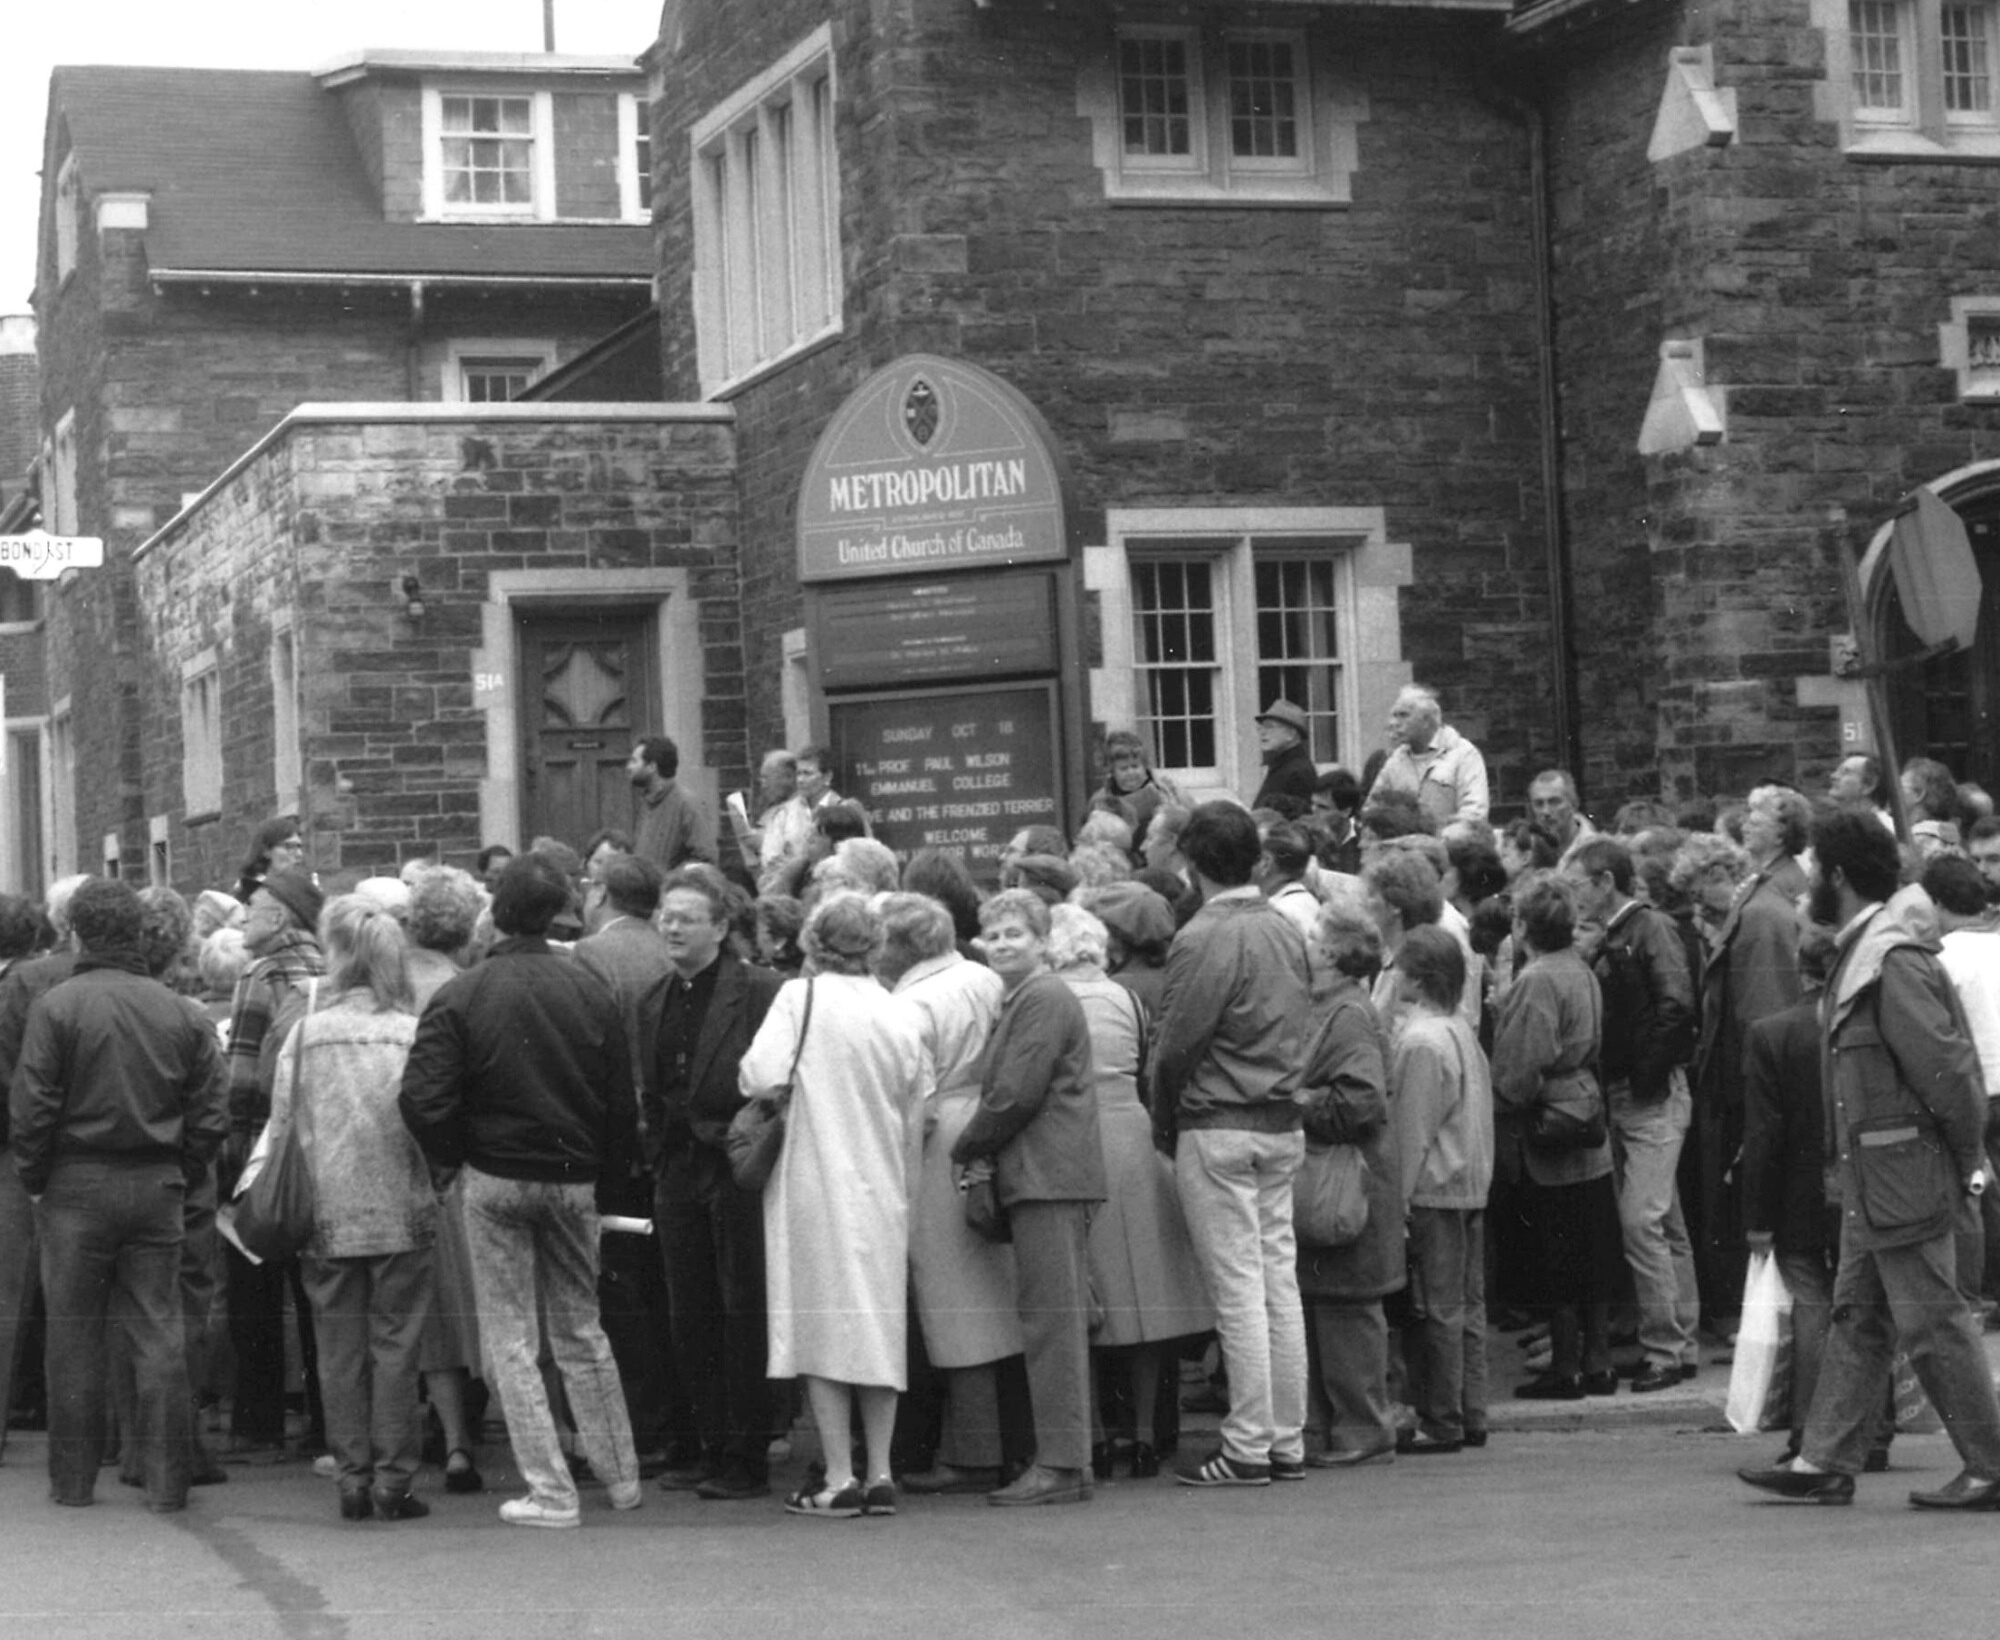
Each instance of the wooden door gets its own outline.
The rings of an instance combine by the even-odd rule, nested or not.
[[[1972,648],[1893,675],[1890,690],[1900,756],[1929,756],[1945,764],[1959,780],[1970,780],[2000,794],[2000,494],[1992,494],[1958,505],[1982,579],[1980,616]],[[1893,581],[1887,589],[1886,627],[1890,656],[1912,654],[1920,647],[1904,622]]]
[[[523,839],[552,835],[580,849],[594,833],[605,827],[632,828],[635,805],[625,764],[636,740],[654,731],[650,621],[646,616],[620,613],[523,617],[519,645],[523,735]]]

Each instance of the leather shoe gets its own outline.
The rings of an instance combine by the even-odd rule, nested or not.
[[[1683,1379],[1678,1366],[1664,1366],[1656,1363],[1648,1362],[1630,1380],[1630,1391],[1635,1394],[1647,1394],[1679,1386]]]
[[[1403,1430],[1398,1433],[1395,1450],[1400,1455],[1432,1455],[1454,1454],[1463,1450],[1463,1440],[1436,1437],[1419,1430]]]
[[[1319,1469],[1347,1469],[1371,1464],[1393,1462],[1398,1447],[1392,1442],[1361,1448],[1337,1448],[1309,1452],[1305,1460],[1309,1467]]]
[[[1032,1465],[1012,1484],[988,1494],[988,1503],[993,1506],[1006,1507],[1079,1503],[1090,1500],[1092,1489],[1088,1476],[1081,1470],[1051,1468],[1038,1463]]]
[[[902,1476],[899,1483],[904,1491],[920,1495],[945,1495],[993,1492],[1000,1477],[997,1469],[968,1468],[938,1463],[932,1470]]]
[[[1582,1376],[1581,1383],[1585,1394],[1589,1396],[1607,1396],[1616,1395],[1618,1388],[1618,1374],[1613,1370],[1608,1368],[1598,1372],[1586,1373]]]
[[[1853,1476],[1823,1472],[1802,1472],[1794,1468],[1740,1468],[1737,1476],[1747,1484],[1787,1499],[1829,1505],[1847,1505],[1853,1502],[1855,1488]]]
[[[1914,1491],[1909,1494],[1909,1504],[1918,1509],[1963,1511],[1967,1512],[2000,1510],[2000,1479],[1978,1477],[1969,1471],[1964,1471],[1944,1487],[1935,1491]]]
[[[1581,1378],[1544,1373],[1529,1381],[1516,1387],[1513,1392],[1514,1398],[1525,1400],[1582,1400],[1586,1392]]]

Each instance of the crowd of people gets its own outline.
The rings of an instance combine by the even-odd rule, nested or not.
[[[0,1181],[0,1408],[15,1406],[38,1281],[52,1497],[87,1504],[106,1461],[157,1510],[288,1448],[288,1357],[297,1353],[304,1429],[349,1521],[420,1519],[427,1441],[447,1492],[477,1493],[483,1407],[497,1404],[526,1493],[500,1506],[511,1525],[575,1527],[587,1483],[630,1510],[648,1481],[717,1505],[769,1497],[802,1400],[819,1450],[783,1506],[803,1518],[887,1517],[903,1494],[979,1494],[1000,1508],[1084,1502],[1112,1475],[1247,1488],[1486,1444],[1490,1336],[1518,1332],[1536,1371],[1514,1394],[1553,1402],[1667,1389],[1727,1352],[1752,1253],[1773,1251],[1795,1300],[1797,1366],[1787,1453],[1742,1478],[1780,1496],[1841,1503],[1887,1445],[1891,1351],[1905,1352],[1966,1463],[1923,1507],[2000,1508],[2000,1418],[1976,1335],[2000,1278],[2000,1190],[1987,1192],[1988,1094],[2000,1094],[2000,833],[1985,797],[1917,759],[1891,803],[1872,757],[1843,760],[1820,798],[1775,780],[1728,801],[1626,803],[1600,830],[1562,769],[1535,777],[1521,818],[1496,829],[1481,753],[1416,686],[1395,702],[1386,752],[1358,774],[1313,762],[1306,713],[1276,701],[1258,719],[1266,778],[1249,800],[1185,801],[1129,730],[1105,737],[1103,782],[1073,832],[1033,825],[1010,839],[986,888],[957,853],[886,848],[820,748],[772,752],[718,827],[680,784],[671,740],[634,746],[635,830],[483,851],[476,874],[432,859],[321,880],[295,818],[261,827],[233,891],[199,895],[73,877],[36,907],[0,898],[0,1073],[11,1079]],[[312,1234],[299,1258],[258,1261],[232,1233],[232,1202],[293,1144],[311,1176]],[[1221,1433],[1212,1450],[1181,1450],[1183,1368],[1206,1360]],[[205,1409],[221,1395],[228,1432],[212,1443]]]

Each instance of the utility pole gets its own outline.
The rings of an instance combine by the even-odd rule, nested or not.
[[[555,0],[542,0],[544,44],[545,53],[554,54],[556,50],[555,17]]]

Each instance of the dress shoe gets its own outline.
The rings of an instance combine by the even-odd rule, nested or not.
[[[1134,1479],[1157,1478],[1161,1469],[1161,1460],[1157,1449],[1148,1442],[1135,1443],[1131,1453],[1130,1476]]]
[[[2000,1510],[2000,1479],[1978,1477],[1969,1471],[1963,1471],[1943,1488],[1933,1491],[1914,1491],[1909,1494],[1909,1502],[1914,1508],[1934,1510],[1951,1510],[1968,1512]]]
[[[1682,1381],[1681,1370],[1676,1366],[1659,1364],[1648,1362],[1631,1378],[1630,1387],[1633,1394],[1647,1394],[1679,1386]]]
[[[771,1488],[767,1478],[755,1476],[740,1464],[729,1464],[694,1488],[696,1497],[708,1501],[742,1501],[770,1496]]]
[[[366,1521],[372,1517],[374,1510],[370,1491],[365,1487],[356,1487],[342,1490],[339,1497],[340,1518],[350,1521]]]
[[[1618,1388],[1618,1376],[1614,1370],[1607,1368],[1598,1372],[1586,1373],[1581,1377],[1581,1385],[1586,1395],[1598,1397],[1616,1395]]]
[[[372,1494],[375,1517],[387,1521],[407,1520],[425,1518],[431,1513],[428,1505],[408,1492],[392,1492],[378,1489]]]
[[[1393,1461],[1398,1447],[1393,1441],[1359,1448],[1331,1448],[1321,1451],[1309,1452],[1305,1461],[1309,1467],[1319,1469],[1349,1469],[1374,1464],[1385,1464]]]
[[[1473,1429],[1467,1428],[1463,1435],[1463,1445],[1470,1449],[1482,1449],[1488,1444],[1489,1432],[1486,1428]]]
[[[1413,1430],[1399,1432],[1396,1448],[1397,1455],[1449,1455],[1462,1451],[1464,1444],[1463,1438],[1441,1438],[1422,1431]]]
[[[1000,1481],[999,1471],[993,1468],[959,1467],[939,1462],[932,1470],[903,1476],[900,1483],[904,1491],[920,1495],[948,1495],[993,1492]]]
[[[993,1506],[1008,1507],[1079,1503],[1090,1500],[1092,1489],[1086,1473],[1079,1469],[1056,1469],[1036,1463],[1032,1465],[1012,1484],[988,1494],[988,1503]]]
[[[1852,1503],[1855,1489],[1853,1476],[1824,1472],[1803,1472],[1791,1467],[1769,1468],[1745,1468],[1738,1471],[1739,1478],[1747,1484],[1786,1499],[1829,1505],[1848,1505]]]
[[[1515,1398],[1525,1400],[1582,1400],[1585,1396],[1585,1387],[1580,1377],[1543,1373],[1534,1379],[1515,1388],[1513,1394]]]

